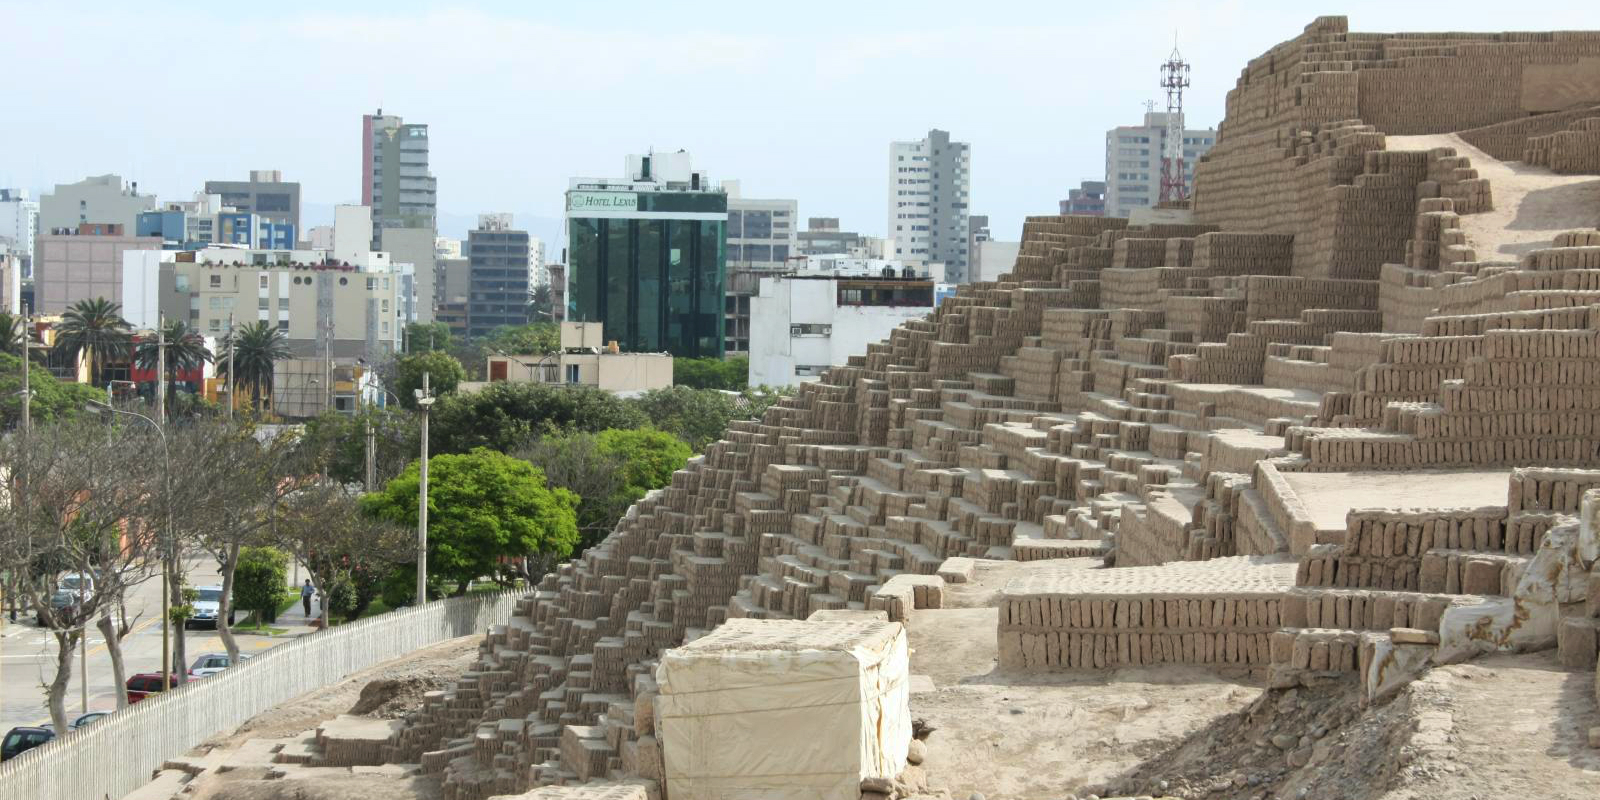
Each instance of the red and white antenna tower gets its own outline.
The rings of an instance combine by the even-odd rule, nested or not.
[[[1166,202],[1186,200],[1188,196],[1183,155],[1183,135],[1185,126],[1183,112],[1183,90],[1190,85],[1190,65],[1182,59],[1175,40],[1174,48],[1167,61],[1161,67],[1161,87],[1166,91],[1167,105],[1167,128],[1162,157],[1162,171],[1159,201]]]

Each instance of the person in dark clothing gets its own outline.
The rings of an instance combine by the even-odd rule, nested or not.
[[[312,612],[311,610],[312,598],[315,591],[309,579],[306,579],[301,589],[301,596],[305,616],[310,617]]]

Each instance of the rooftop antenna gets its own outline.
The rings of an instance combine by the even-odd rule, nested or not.
[[[1183,157],[1183,90],[1190,86],[1190,65],[1184,61],[1177,47],[1177,34],[1175,30],[1174,39],[1174,48],[1167,60],[1161,67],[1161,87],[1165,90],[1167,99],[1167,126],[1165,140],[1163,144],[1162,172],[1159,201],[1164,202],[1175,202],[1187,199],[1188,195]]]

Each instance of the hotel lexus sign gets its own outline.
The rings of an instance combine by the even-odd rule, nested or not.
[[[578,217],[612,217],[633,216],[638,210],[638,197],[635,192],[570,191],[567,194],[567,216]]]

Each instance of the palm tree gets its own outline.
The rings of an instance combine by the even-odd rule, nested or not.
[[[195,369],[213,360],[213,356],[201,335],[181,320],[167,320],[163,327],[163,334],[160,339],[165,345],[167,375],[159,377],[170,384],[175,381],[178,373]],[[160,365],[158,338],[150,337],[140,342],[136,347],[135,358],[137,365],[144,370],[156,370]]]
[[[250,385],[253,409],[260,410],[263,392],[269,397],[272,389],[275,361],[289,358],[291,353],[285,336],[278,328],[265,321],[258,321],[239,328],[232,337],[232,355],[233,367],[237,370],[236,383],[241,381]],[[219,373],[226,375],[228,368],[228,359],[218,357]]]
[[[19,356],[23,353],[23,340],[25,323],[22,317],[0,310],[0,353]]]
[[[131,328],[120,312],[120,305],[102,298],[79,300],[65,311],[56,327],[57,332],[55,348],[69,358],[79,358],[86,350],[90,359],[90,384],[98,386],[102,367],[110,360],[124,356],[129,350],[131,342]]]

